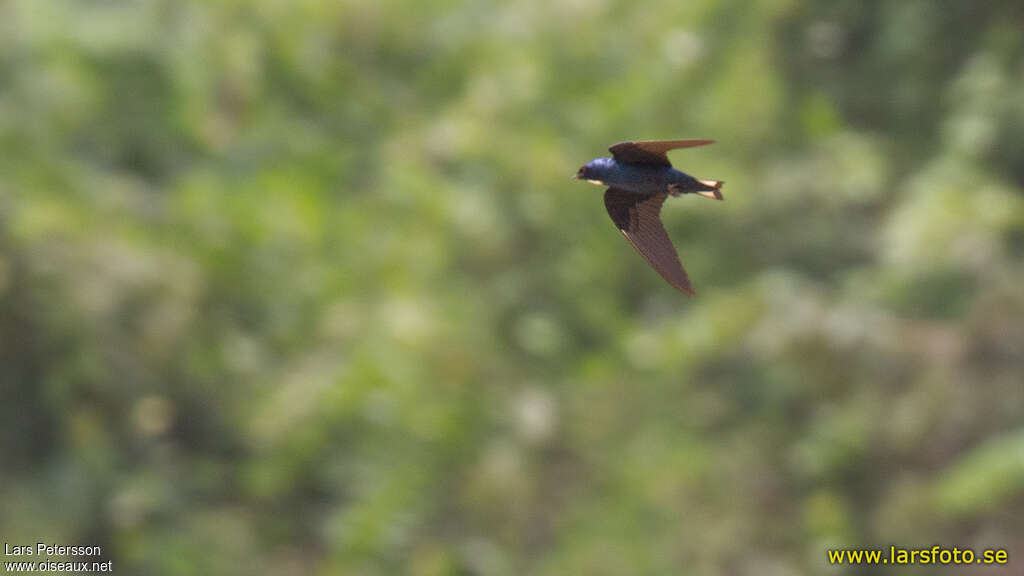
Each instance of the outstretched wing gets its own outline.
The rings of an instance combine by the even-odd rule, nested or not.
[[[674,287],[691,296],[694,292],[673,246],[660,218],[660,209],[668,194],[648,195],[636,194],[612,187],[606,190],[604,197],[606,208],[614,223],[634,247],[655,270]]]
[[[618,143],[610,147],[609,150],[617,161],[633,163],[672,166],[666,154],[669,150],[707,145],[714,143],[714,140],[673,140],[669,141],[646,141],[624,142]]]

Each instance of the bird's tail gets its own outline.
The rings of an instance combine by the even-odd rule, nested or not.
[[[699,183],[706,187],[704,190],[695,191],[697,194],[707,198],[719,200],[725,200],[720,190],[724,182],[712,180],[698,180]]]

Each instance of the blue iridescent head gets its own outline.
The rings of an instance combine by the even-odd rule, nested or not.
[[[606,180],[606,176],[611,172],[613,166],[613,162],[611,158],[597,158],[583,165],[578,171],[575,178],[589,181],[593,183],[600,184]]]

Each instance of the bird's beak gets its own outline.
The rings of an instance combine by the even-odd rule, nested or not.
[[[571,178],[576,179],[581,179],[581,175],[578,173],[577,173]]]

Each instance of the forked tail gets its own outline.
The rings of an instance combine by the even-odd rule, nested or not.
[[[696,193],[704,197],[720,200],[725,200],[720,190],[724,182],[713,180],[698,180],[699,183],[706,187],[704,190],[695,191]]]

